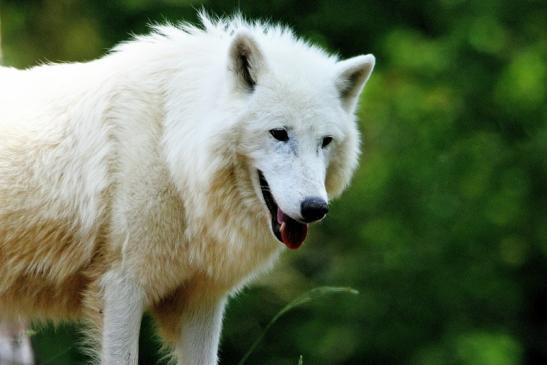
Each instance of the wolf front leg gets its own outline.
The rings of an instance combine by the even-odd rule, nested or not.
[[[222,320],[225,304],[225,298],[206,300],[197,303],[186,309],[182,315],[180,337],[175,346],[177,358],[180,365],[216,365],[218,361],[217,356],[222,324]]]
[[[218,361],[217,355],[222,325],[222,320],[226,299],[226,294],[208,294],[187,288],[181,288],[176,292],[153,309],[160,333],[165,340],[173,347],[179,365],[216,365]]]
[[[101,361],[102,365],[138,365],[138,343],[141,323],[144,307],[144,292],[135,282],[122,272],[113,271],[106,274],[102,282],[104,290],[104,300],[103,319],[102,348]]]

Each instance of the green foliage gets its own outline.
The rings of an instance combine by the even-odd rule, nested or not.
[[[262,331],[263,326],[287,300],[306,288],[327,284],[355,286],[363,294],[349,300],[317,301],[292,311],[269,332],[253,355],[254,363],[266,365],[293,365],[298,353],[306,357],[306,363],[318,365],[382,364],[441,365],[494,364],[506,365],[547,363],[547,91],[547,1],[467,0],[408,1],[316,0],[235,1],[117,0],[106,1],[46,0],[2,0],[0,10],[5,63],[25,67],[46,60],[86,60],[100,55],[131,32],[144,32],[149,21],[195,19],[195,8],[202,5],[216,14],[230,13],[239,8],[246,16],[268,18],[293,25],[298,33],[344,56],[373,52],[377,57],[377,67],[365,91],[359,116],[364,140],[362,163],[347,194],[333,205],[328,220],[312,229],[312,238],[299,252],[286,255],[283,264],[261,284],[233,300],[227,312],[221,355],[224,364],[236,363]],[[34,339],[40,360],[45,361],[73,344],[73,337],[42,330]],[[141,350],[141,364],[154,364],[156,344],[151,343],[146,329]]]
[[[270,329],[284,314],[297,307],[307,303],[313,300],[317,300],[327,295],[337,293],[341,293],[358,294],[358,291],[351,288],[341,287],[330,287],[327,286],[315,288],[301,295],[289,303],[278,312],[266,326],[258,338],[254,342],[238,364],[239,365],[244,365],[255,350],[266,334]],[[302,363],[302,355],[299,362]]]

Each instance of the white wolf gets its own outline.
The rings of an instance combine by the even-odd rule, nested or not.
[[[343,192],[357,164],[359,141],[354,115],[358,97],[374,66],[374,56],[364,55],[342,61],[295,37],[289,29],[275,25],[246,22],[239,17],[213,20],[202,14],[201,25],[159,26],[150,34],[122,44],[101,59],[81,64],[44,65],[23,71],[0,67],[0,312],[6,319],[83,320],[91,327],[90,338],[97,338],[96,349],[103,364],[137,364],[139,327],[143,311],[150,310],[155,317],[161,335],[173,349],[180,365],[216,364],[223,309],[228,296],[272,264],[284,246],[297,249],[305,239],[309,223],[322,219],[328,210],[328,200]]]

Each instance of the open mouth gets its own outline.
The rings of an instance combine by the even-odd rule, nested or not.
[[[262,193],[266,204],[271,216],[271,226],[276,238],[290,249],[298,249],[302,244],[306,238],[308,230],[308,224],[299,222],[293,219],[286,214],[279,208],[272,195],[268,184],[262,172],[258,169],[259,180]]]

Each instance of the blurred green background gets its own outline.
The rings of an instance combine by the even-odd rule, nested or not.
[[[44,0],[0,0],[1,29],[4,64],[25,67],[48,61],[81,61],[98,57],[131,33],[146,33],[149,22],[196,20],[196,9],[202,6],[214,14],[225,15],[240,9],[245,16],[270,19],[291,25],[299,34],[345,57],[371,52],[377,56],[377,67],[363,97],[359,117],[364,140],[364,152],[360,167],[348,192],[333,206],[329,218],[313,231],[312,239],[299,252],[286,254],[276,270],[233,300],[227,311],[221,349],[222,364],[236,364],[267,322],[283,304],[301,292],[317,285],[344,285],[359,289],[360,296],[333,296],[294,311],[277,323],[248,363],[270,365],[295,365],[301,353],[305,364],[322,365],[345,364],[490,365],[547,364],[547,1],[494,0],[348,1],[311,0],[239,1],[116,0],[102,1]],[[45,328],[32,338],[41,364],[81,364],[86,360],[74,345],[79,336],[76,327]],[[151,321],[145,321],[140,364],[167,363],[156,355],[158,344],[151,339]]]

